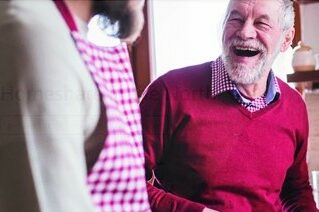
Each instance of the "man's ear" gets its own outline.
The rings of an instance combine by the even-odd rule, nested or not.
[[[284,31],[284,37],[280,50],[281,52],[285,52],[292,44],[293,39],[295,34],[295,28],[291,27],[293,28],[287,29],[289,30]]]

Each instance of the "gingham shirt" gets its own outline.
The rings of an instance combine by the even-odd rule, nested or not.
[[[264,95],[253,100],[248,99],[241,95],[238,89],[235,84],[230,78],[226,71],[221,56],[215,61],[213,61],[211,65],[212,71],[212,97],[216,96],[224,92],[230,92],[238,102],[250,112],[255,112],[259,110],[264,108],[272,102],[277,99],[280,94],[280,89],[277,80],[272,71],[270,73],[267,82],[267,87],[266,92]]]
[[[94,44],[87,40],[79,31],[70,12],[63,1],[56,0],[55,2],[70,29],[71,35],[78,50],[100,93],[106,114],[107,125],[105,131],[105,140],[103,148],[100,153],[95,164],[88,174],[87,181],[88,187],[95,205],[100,212],[150,212],[146,186],[144,164],[144,153],[142,143],[142,134],[140,113],[134,80],[127,48],[126,44],[122,44],[114,47],[101,47]]]
[[[140,114],[137,96],[126,45],[124,44],[116,47],[108,48],[98,47],[84,39],[78,32],[71,32],[80,53],[92,76],[101,94],[106,109],[107,123],[106,138],[104,146],[95,164],[88,174],[88,185],[94,202],[98,207],[101,212],[117,212],[121,211],[130,212],[148,212],[149,208],[146,187],[144,165],[144,156],[142,144],[142,134],[140,122]]]

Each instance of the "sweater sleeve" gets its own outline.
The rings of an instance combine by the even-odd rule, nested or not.
[[[144,93],[140,104],[142,119],[143,135],[145,154],[145,162],[147,179],[149,180],[153,175],[153,171],[156,169],[158,162],[159,164],[167,147],[173,131],[172,127],[170,99],[168,90],[160,78],[148,87]],[[153,212],[163,212],[167,211],[176,212],[201,212],[205,207],[204,205],[197,203],[191,201],[168,192],[153,185],[148,183],[147,187],[151,208]]]
[[[282,189],[280,197],[283,204],[283,211],[291,212],[295,211],[306,212],[315,212],[319,210],[316,207],[312,193],[312,189],[309,183],[308,170],[306,160],[307,149],[308,137],[308,132],[309,130],[307,114],[305,107],[299,107],[303,109],[303,113],[300,117],[304,118],[299,122],[304,125],[303,129],[296,133],[296,137],[297,139],[296,144],[296,148],[293,165],[289,169],[286,175],[285,181]]]

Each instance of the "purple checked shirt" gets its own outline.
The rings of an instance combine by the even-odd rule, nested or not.
[[[259,110],[264,108],[272,102],[277,99],[280,94],[280,89],[277,80],[272,71],[270,73],[267,82],[267,89],[264,95],[253,100],[248,99],[241,95],[238,89],[235,84],[230,78],[226,71],[221,56],[215,61],[213,61],[211,65],[212,69],[212,95],[213,97],[225,92],[229,91],[239,103],[249,111],[251,112],[255,112]]]

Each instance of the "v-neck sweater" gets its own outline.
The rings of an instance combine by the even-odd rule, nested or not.
[[[277,100],[265,108],[253,113],[242,107],[234,97],[228,91],[213,97],[211,93],[211,62],[172,71],[154,81],[146,90],[141,101],[142,122],[147,174],[149,178],[153,170],[157,179],[154,186],[149,183],[148,190],[152,211],[201,211],[205,207],[225,212],[230,211],[275,211],[303,209],[307,211],[316,211],[311,188],[309,184],[306,157],[308,133],[308,125],[306,107],[300,95],[281,80],[277,79],[281,90],[281,95]]]

